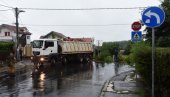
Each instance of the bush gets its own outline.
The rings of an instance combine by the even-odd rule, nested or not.
[[[4,60],[2,61],[7,60],[5,59],[9,56],[10,52],[13,52],[14,53],[13,49],[14,43],[12,42],[0,42],[0,60]]]
[[[136,65],[136,69],[141,76],[143,76],[144,79],[148,85],[151,84],[150,81],[152,77],[151,76],[151,69],[152,65],[150,64],[152,64],[151,57],[151,48],[146,44],[142,42],[143,43],[138,43],[133,45],[131,52],[132,52],[131,57],[132,64],[133,63],[137,64]]]
[[[163,97],[169,97],[170,93],[170,82],[169,84],[170,80],[170,48],[160,48],[156,50],[156,60],[155,64],[156,62],[155,67],[155,77],[156,93],[157,93],[159,94],[155,94]]]
[[[160,37],[158,40],[157,46],[162,47],[169,47],[170,45],[170,37]]]
[[[0,42],[0,52],[8,52],[13,49],[14,43],[12,42]]]
[[[111,56],[107,56],[104,60],[104,62],[109,63],[113,62],[113,58]]]
[[[123,59],[125,63],[129,64],[130,66],[131,64],[131,57],[132,56],[128,55],[123,57],[125,59]]]
[[[170,95],[170,62],[170,48],[158,48],[156,49],[155,64],[155,97],[168,97],[168,95]],[[131,56],[132,60],[136,65],[136,69],[139,74],[143,77],[144,81],[148,87],[149,86],[151,89],[152,73],[152,59],[151,55],[152,55],[151,51],[151,47],[144,43],[138,43],[134,45],[133,44],[132,50],[132,54]]]

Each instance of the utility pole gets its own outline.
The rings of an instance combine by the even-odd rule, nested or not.
[[[97,56],[99,56],[99,52],[100,48],[99,49],[100,41],[98,39],[97,41],[98,46],[97,51]]]
[[[19,44],[19,40],[18,27],[19,23],[18,25],[18,17],[19,11],[18,13],[18,8],[16,6],[15,10],[16,22],[16,60],[19,60],[19,50],[18,46]]]
[[[15,10],[16,22],[16,60],[19,60],[19,55],[20,57],[19,52],[19,47],[18,49],[19,43],[19,30],[18,32],[19,25],[18,20],[18,16],[20,12],[26,12],[22,10],[19,10],[16,6]]]
[[[98,48],[97,49],[97,53],[98,55],[97,56],[101,55],[100,54],[100,42],[103,40],[97,40],[97,44]]]

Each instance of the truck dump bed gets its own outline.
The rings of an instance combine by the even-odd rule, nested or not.
[[[61,53],[88,53],[93,52],[93,46],[92,42],[87,42],[73,41],[59,41],[59,45],[60,45],[62,49]]]

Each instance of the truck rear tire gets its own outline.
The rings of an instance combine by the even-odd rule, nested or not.
[[[68,62],[68,61],[67,57],[63,57],[63,61],[62,59],[63,64],[67,64]]]
[[[57,63],[55,58],[51,58],[50,64],[51,63],[53,65]]]
[[[81,64],[83,61],[83,57],[80,57],[79,60]]]
[[[89,60],[90,60],[88,56],[87,55],[84,59],[85,62],[89,62]]]

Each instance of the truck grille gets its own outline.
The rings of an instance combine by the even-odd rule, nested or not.
[[[33,54],[36,55],[40,55],[40,52],[38,51],[33,51]]]

